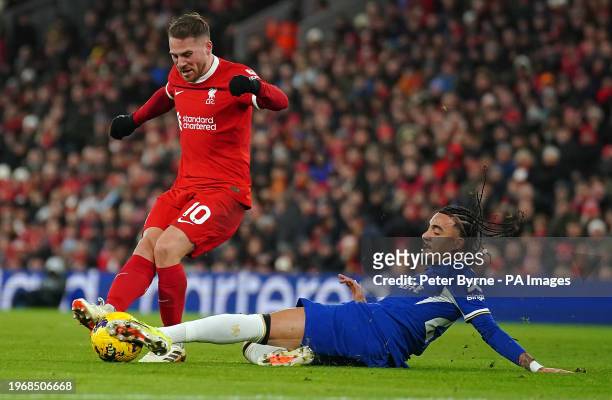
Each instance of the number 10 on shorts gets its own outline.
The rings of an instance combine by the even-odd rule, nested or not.
[[[200,202],[196,202],[183,213],[181,217],[178,218],[178,222],[200,225],[204,223],[211,216],[211,212],[208,206],[204,205],[203,206]],[[182,217],[188,217],[188,220]]]

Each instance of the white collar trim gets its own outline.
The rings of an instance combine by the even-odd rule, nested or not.
[[[194,82],[196,84],[202,83],[212,76],[218,67],[219,65],[219,60],[217,56],[213,55],[213,61],[211,66],[208,71]]]

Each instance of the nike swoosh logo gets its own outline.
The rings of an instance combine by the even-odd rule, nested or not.
[[[177,96],[185,91],[183,90],[179,91],[177,91],[175,92],[175,96]]]
[[[183,221],[182,217],[179,217],[177,221],[180,222],[189,224],[194,225],[194,223],[190,221],[184,220]]]

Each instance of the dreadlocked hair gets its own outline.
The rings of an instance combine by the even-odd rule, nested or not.
[[[465,239],[465,250],[475,252],[482,249],[482,239],[488,237],[509,237],[518,235],[521,229],[523,221],[523,215],[520,211],[514,215],[508,215],[500,222],[490,221],[485,218],[483,211],[483,202],[484,190],[486,182],[486,168],[485,166],[482,186],[480,193],[476,193],[471,207],[467,207],[455,205],[449,205],[442,208],[437,212],[447,215],[455,220],[461,237]]]

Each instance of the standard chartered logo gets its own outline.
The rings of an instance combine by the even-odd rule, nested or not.
[[[191,130],[210,131],[208,132],[216,131],[217,127],[213,117],[209,117],[182,115],[177,111],[177,116],[179,128],[181,131],[185,129]]]

